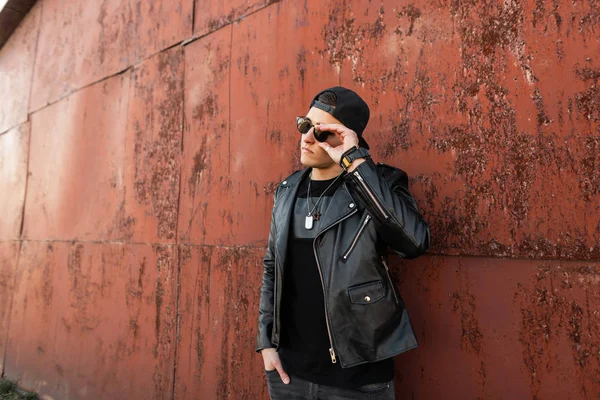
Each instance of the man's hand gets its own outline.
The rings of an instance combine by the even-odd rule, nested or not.
[[[278,354],[275,348],[266,348],[260,351],[263,358],[265,369],[267,371],[277,370],[284,384],[289,384],[290,380],[288,374],[284,371]]]
[[[322,131],[329,131],[335,134],[343,144],[334,147],[326,142],[319,142],[318,145],[325,150],[334,161],[339,164],[343,153],[354,146],[358,146],[358,135],[352,130],[340,124],[318,124],[318,129]]]
[[[327,142],[318,142],[319,146],[325,150],[335,163],[340,164],[341,156],[348,150],[354,146],[358,146],[358,135],[352,130],[340,124],[321,124],[317,127],[321,130],[333,132],[340,140],[343,144],[333,147]],[[353,161],[351,165],[348,169],[349,173],[353,171],[356,167],[365,161],[364,159],[358,159]]]

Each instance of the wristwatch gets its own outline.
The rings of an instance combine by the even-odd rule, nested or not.
[[[356,147],[358,146],[353,146],[341,155],[340,164],[341,166],[346,172],[354,160],[362,158],[369,158],[370,155],[367,149]]]

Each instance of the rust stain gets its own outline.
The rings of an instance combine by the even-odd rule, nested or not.
[[[155,328],[156,338],[157,344],[155,350],[155,356],[157,356],[159,347],[160,340],[161,326],[160,327],[163,300],[164,290],[162,282],[158,279],[156,283],[155,294],[155,304],[156,308],[155,319]]]
[[[357,24],[355,18],[348,16],[344,16],[344,10],[339,8],[337,3],[329,16],[329,23],[322,29],[322,37],[325,44],[325,51],[329,56],[329,62],[334,65],[339,66],[347,59],[351,60],[353,73],[357,73],[357,64],[363,57],[364,52],[367,46],[377,45],[386,32],[386,27],[384,21],[385,10],[383,4],[380,8],[376,18],[373,22],[365,24]],[[354,75],[354,82],[362,82],[364,78]]]
[[[219,97],[217,94],[208,94],[205,98],[204,102],[200,103],[199,105],[194,108],[192,116],[194,118],[200,119],[200,120],[204,119],[205,115],[210,118],[214,118],[217,114],[218,110],[217,106]]]
[[[46,248],[47,254],[47,260],[44,261],[43,272],[42,274],[43,276],[42,297],[46,306],[50,306],[51,305],[54,289],[54,272],[53,267],[49,261],[54,250],[52,244],[48,244]]]
[[[307,51],[306,50],[303,46],[298,53],[296,63],[296,67],[300,74],[301,86],[304,87],[305,81],[305,76],[307,65],[306,66],[306,62]]]
[[[576,76],[584,82],[589,84],[588,89],[582,92],[576,93],[575,98],[575,105],[577,110],[584,119],[594,122],[600,122],[600,87],[598,84],[600,77],[600,69],[589,68],[585,68],[576,70]]]
[[[265,195],[270,196],[274,195],[275,192],[277,188],[280,183],[279,181],[271,181],[273,182],[268,182],[263,188]]]
[[[124,199],[120,204],[117,212],[113,220],[111,229],[109,229],[108,233],[109,237],[115,230],[119,232],[119,236],[126,240],[131,240],[134,234],[134,230],[136,222],[136,218],[132,216],[127,214],[125,203]]]
[[[399,20],[405,17],[409,19],[410,25],[406,34],[408,36],[412,36],[414,29],[415,21],[421,17],[421,11],[419,8],[415,7],[414,3],[409,4],[409,5],[402,7],[401,11],[397,12],[397,17]],[[402,36],[403,32],[399,27],[393,32]]]
[[[173,300],[176,295],[176,286],[174,283],[176,279],[176,268],[173,267],[178,264],[178,252],[174,252],[173,247],[168,245],[153,245],[152,248],[156,256],[156,278],[154,295],[155,311],[155,333],[156,337],[155,356],[162,363],[156,363],[152,377],[156,393],[163,393],[167,396],[166,386],[171,382],[172,367],[171,362],[172,352],[175,345],[175,331],[177,306]]]
[[[452,311],[460,314],[462,331],[461,337],[462,341],[462,347],[467,350],[473,350],[475,354],[480,355],[482,347],[481,343],[483,335],[479,327],[478,321],[476,317],[476,299],[470,292],[469,287],[468,276],[464,275],[468,272],[459,265],[459,268],[456,272],[458,276],[459,284],[459,290],[455,292],[450,296],[452,303]]]
[[[519,284],[514,296],[515,302],[519,302],[521,309],[521,329],[519,333],[519,339],[522,345],[523,361],[530,375],[533,397],[537,396],[545,376],[550,371],[550,359],[555,351],[553,348],[563,335],[571,344],[571,355],[578,369],[576,378],[580,389],[580,394],[586,398],[586,394],[593,393],[597,384],[597,372],[600,367],[600,311],[598,307],[600,300],[598,289],[600,272],[597,267],[588,266],[580,267],[557,268],[541,264],[536,275],[533,288],[529,289],[526,284]]]
[[[188,190],[190,197],[195,198],[197,188],[202,174],[207,168],[207,147],[206,143],[207,141],[206,137],[203,137],[201,142],[200,147],[194,155],[193,161],[193,165],[188,180]],[[208,170],[207,184],[210,184],[210,170]]]
[[[161,239],[174,239],[177,225],[177,211],[179,176],[179,154],[181,147],[181,125],[183,86],[182,75],[183,51],[167,51],[158,55],[157,74],[155,81],[146,77],[148,66],[144,66],[134,72],[133,79],[136,94],[146,104],[154,109],[151,113],[158,113],[153,119],[146,117],[145,121],[139,119],[134,122],[135,130],[135,142],[134,153],[135,157],[134,186],[136,199],[143,204],[149,204],[158,221],[157,236]],[[158,137],[148,141],[148,132],[157,131]],[[156,96],[154,91],[160,88],[165,91],[163,98]]]
[[[581,162],[581,174],[579,177],[580,181],[579,183],[585,200],[591,200],[593,196],[600,194],[600,159],[597,154],[600,154],[600,135],[598,136],[587,137],[585,140],[585,154]]]

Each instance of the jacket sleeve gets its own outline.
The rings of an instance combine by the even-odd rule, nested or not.
[[[429,248],[430,236],[429,227],[419,212],[415,201],[408,190],[408,177],[404,172],[396,168],[386,167],[380,174],[372,160],[368,159],[344,177],[351,186],[358,197],[357,201],[361,202],[378,223],[377,231],[382,240],[397,253],[404,258],[415,258],[422,254]]]
[[[270,229],[267,248],[263,261],[263,268],[264,268],[260,293],[257,340],[256,347],[257,352],[265,348],[271,348],[275,347],[271,342],[271,336],[273,327],[274,315],[274,297],[275,293],[274,289],[275,281],[275,241],[276,237],[275,226],[275,222],[272,214]],[[278,195],[276,193],[274,203]]]

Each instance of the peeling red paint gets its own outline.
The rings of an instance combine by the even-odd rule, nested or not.
[[[7,355],[5,367],[6,376],[12,379],[20,378],[21,384],[51,397],[64,399],[85,397],[100,398],[131,396],[166,399],[170,397],[175,346],[176,284],[177,255],[172,246],[162,246],[77,243],[56,242],[50,246],[43,242],[26,242],[22,246],[16,278]],[[154,299],[160,299],[160,307],[154,307]]]
[[[128,125],[132,127],[133,145],[129,148],[127,164],[134,164],[133,176],[127,175],[127,184],[132,190],[127,193],[126,208],[136,221],[132,241],[153,242],[155,237],[162,241],[174,241],[177,228],[177,216],[183,110],[182,104],[183,94],[183,50],[176,48],[162,53],[152,60],[142,64],[132,72],[131,91],[129,106]],[[151,230],[155,230],[153,236],[147,233]]]

